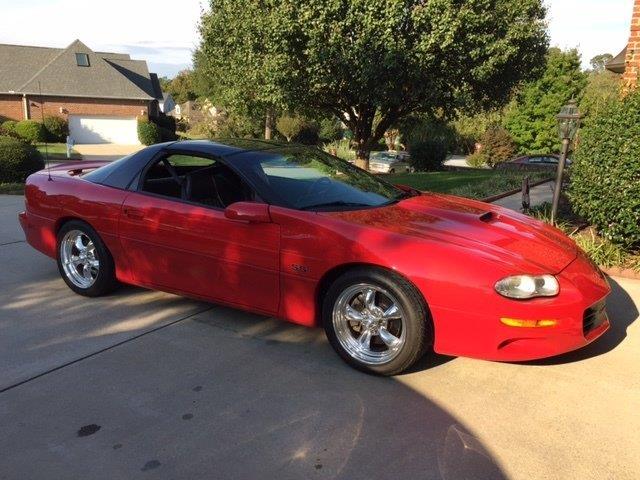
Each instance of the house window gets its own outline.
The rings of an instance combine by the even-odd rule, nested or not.
[[[88,54],[84,53],[77,53],[75,54],[76,58],[76,61],[78,66],[88,67],[90,66]]]

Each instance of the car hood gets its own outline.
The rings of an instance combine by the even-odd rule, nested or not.
[[[544,223],[510,210],[482,202],[446,195],[426,193],[385,207],[352,211],[324,212],[322,214],[354,224],[383,230],[397,234],[431,240],[437,240],[459,245],[486,253],[505,261],[516,263],[526,262],[535,264],[540,270],[553,274],[558,273],[577,257],[577,248],[575,243],[560,231]]]

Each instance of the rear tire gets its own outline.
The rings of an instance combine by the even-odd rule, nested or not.
[[[95,297],[107,294],[116,288],[115,267],[113,259],[97,232],[90,226],[84,222],[77,220],[73,220],[64,224],[57,234],[57,263],[60,274],[65,282],[75,293],[90,297]]]
[[[379,268],[364,267],[351,270],[338,277],[327,291],[323,301],[322,310],[323,325],[329,342],[343,360],[355,368],[367,372],[385,376],[398,374],[410,367],[423,356],[428,346],[432,344],[433,330],[430,315],[424,299],[412,284],[396,273]]]

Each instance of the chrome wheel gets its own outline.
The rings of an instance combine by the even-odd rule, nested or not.
[[[380,365],[391,361],[398,355],[406,341],[406,335],[403,323],[404,314],[400,305],[396,298],[383,288],[367,283],[361,283],[346,288],[338,297],[334,305],[332,316],[334,330],[338,341],[351,357],[369,365]]]
[[[83,232],[79,230],[71,230],[64,235],[60,244],[60,256],[62,267],[67,278],[77,287],[85,289],[91,287],[95,282],[99,272],[100,265],[95,246],[92,240]]]

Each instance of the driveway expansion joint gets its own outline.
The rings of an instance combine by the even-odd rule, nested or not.
[[[101,349],[42,372],[8,386],[0,389],[0,394],[7,392],[13,389],[37,379],[85,360],[111,350],[147,335],[153,333],[189,319],[193,317],[214,309],[217,305],[210,305],[208,308],[202,309],[180,318],[141,333]]]
[[[24,240],[16,240],[18,241],[13,241],[0,244],[0,246],[4,246],[9,245],[21,243],[26,243],[26,241]]]

